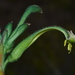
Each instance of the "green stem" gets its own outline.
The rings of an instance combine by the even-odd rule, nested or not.
[[[4,75],[4,72],[1,68],[0,71],[0,75]]]
[[[4,75],[3,64],[3,46],[0,42],[0,75]]]
[[[3,65],[3,69],[5,72],[5,69],[8,63],[8,60],[6,60]]]

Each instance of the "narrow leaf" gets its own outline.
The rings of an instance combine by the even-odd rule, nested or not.
[[[60,27],[55,26],[53,27],[47,27],[40,30],[34,33],[25,39],[14,48],[14,49],[7,59],[9,62],[13,62],[17,60],[19,57],[20,59],[20,57],[27,48],[34,42],[35,42],[36,39],[46,32],[50,30],[51,30],[55,29],[60,31],[66,36],[64,37],[68,37],[68,34],[67,30],[64,29]]]

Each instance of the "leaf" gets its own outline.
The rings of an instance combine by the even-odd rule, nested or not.
[[[37,40],[41,35],[50,30],[51,30],[55,29],[61,31],[64,35],[65,33],[65,37],[68,37],[67,30],[64,29],[60,27],[55,26],[53,27],[47,27],[40,30],[34,33],[25,39],[14,48],[12,52],[8,57],[7,59],[9,62],[13,62],[19,59],[25,50],[34,42],[36,41],[34,40]]]
[[[17,29],[20,25],[24,24],[24,23],[26,19],[31,13],[40,12],[42,13],[42,9],[37,5],[32,5],[28,7],[22,16],[16,28],[12,34],[11,33],[11,37],[14,35]]]

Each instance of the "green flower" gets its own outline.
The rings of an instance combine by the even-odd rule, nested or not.
[[[4,32],[1,34],[1,30],[0,30],[0,52],[1,52],[3,58],[2,58],[2,68],[4,70],[6,66],[6,64],[11,61],[9,61],[11,59],[12,60],[14,59],[14,57],[17,57],[16,61],[18,59],[19,55],[21,55],[21,52],[22,50],[20,50],[20,52],[17,55],[15,55],[16,51],[15,51],[15,53],[14,53],[14,57],[12,55],[14,50],[15,50],[13,49],[14,43],[18,36],[20,36],[20,34],[22,34],[27,28],[30,25],[30,23],[25,23],[26,18],[32,13],[39,12],[42,13],[42,9],[38,6],[37,5],[32,5],[28,7],[21,18],[18,24],[14,31],[12,31],[12,24],[13,24],[13,22],[11,22],[6,25]],[[6,60],[6,57],[9,52],[9,55]],[[11,58],[9,59],[10,56],[12,56]],[[3,45],[1,46],[1,45]],[[2,47],[4,47],[2,48]],[[2,49],[4,49],[2,50]],[[18,46],[19,47],[19,46]],[[12,54],[11,54],[12,53]]]
[[[14,42],[17,38],[21,34],[25,31],[30,24],[29,23],[25,23],[26,18],[32,13],[38,12],[42,13],[42,9],[38,6],[36,5],[32,5],[28,7],[21,18],[21,19],[18,24],[14,31],[12,31],[12,26],[13,22],[8,23],[6,27],[5,28],[4,32],[1,34],[0,32],[0,53],[2,51],[3,58],[2,61],[2,68],[4,72],[6,66],[9,62],[13,62],[19,59],[26,49],[27,51],[27,48],[29,48],[41,35],[48,31],[53,30],[57,30],[63,33],[66,39],[64,43],[64,45],[65,47],[68,42],[68,50],[70,54],[72,46],[72,45],[70,44],[75,42],[75,36],[72,32],[71,30],[70,32],[63,28],[58,26],[50,26],[39,30],[29,36],[25,39],[20,42],[15,48],[13,48],[14,44]],[[7,56],[7,55],[9,52],[9,56]],[[6,55],[7,57],[6,59]]]

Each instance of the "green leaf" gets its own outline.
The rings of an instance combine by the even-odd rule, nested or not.
[[[12,45],[12,44],[17,37],[22,33],[23,33],[28,26],[27,22],[26,24],[22,24],[21,27],[20,25],[14,35],[11,37],[10,36],[4,47],[6,50],[9,50]]]
[[[11,37],[14,35],[17,29],[20,25],[24,24],[24,23],[26,19],[31,13],[40,12],[42,13],[42,9],[38,6],[36,5],[32,5],[28,7],[22,16],[16,28],[12,34]]]
[[[38,38],[43,34],[48,31],[51,30],[55,29],[62,32],[65,36],[67,38],[68,37],[68,33],[67,30],[64,29],[60,27],[55,26],[53,27],[47,27],[40,30],[34,33],[25,39],[14,48],[14,49],[7,59],[9,62],[13,62],[20,58],[24,51],[34,42],[36,42],[34,41],[38,39],[36,38]]]

